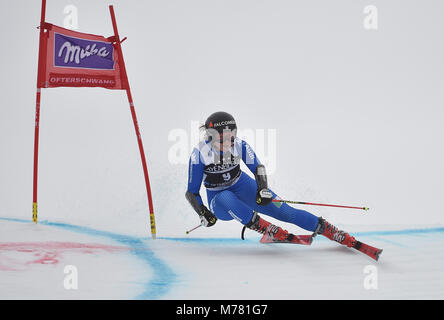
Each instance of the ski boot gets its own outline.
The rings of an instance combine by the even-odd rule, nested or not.
[[[316,229],[312,235],[312,239],[319,234],[324,236],[331,240],[339,243],[348,247],[354,247],[357,242],[355,238],[347,233],[339,229],[335,226],[331,224],[321,217],[319,217],[319,223]]]
[[[286,230],[282,229],[282,228],[271,223],[263,219],[255,212],[252,219],[245,227],[263,234],[261,242],[285,242],[290,241],[294,236]]]

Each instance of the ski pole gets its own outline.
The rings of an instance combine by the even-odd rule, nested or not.
[[[358,209],[367,211],[370,209],[367,207],[361,207],[347,206],[331,204],[314,203],[298,201],[283,200],[273,199],[272,202],[278,202],[296,204],[308,205],[321,206],[336,207],[343,208]]]
[[[188,234],[193,231],[197,229],[203,225],[201,224],[195,227],[190,230],[186,231],[186,234]]]

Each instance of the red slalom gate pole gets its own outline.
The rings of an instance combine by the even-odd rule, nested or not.
[[[150,225],[152,237],[154,240],[156,237],[156,230],[154,213],[152,199],[150,184],[148,173],[146,160],[143,146],[137,119],[132,96],[127,75],[121,47],[121,43],[118,31],[114,10],[112,5],[110,5],[109,8],[114,31],[116,46],[120,61],[120,65],[122,77],[121,77],[124,82],[124,87],[126,90],[136,134],[143,168],[147,193],[149,209],[150,213]]]
[[[40,112],[41,90],[41,76],[44,71],[44,67],[42,64],[44,63],[45,33],[44,27],[46,11],[46,0],[42,0],[41,15],[40,28],[39,51],[38,71],[37,82],[36,103],[35,122],[34,145],[34,152],[33,175],[33,211],[32,218],[34,223],[37,223],[38,219],[37,204],[37,197],[38,175],[38,160],[39,138],[39,130]]]
[[[273,199],[272,202],[276,202],[287,203],[295,204],[310,205],[319,206],[336,207],[341,208],[358,209],[367,211],[370,209],[367,207],[361,207],[349,206],[330,204],[315,203],[298,201],[283,200]]]

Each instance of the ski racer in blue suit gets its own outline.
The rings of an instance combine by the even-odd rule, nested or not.
[[[225,112],[215,112],[205,121],[206,139],[193,149],[189,162],[188,187],[186,193],[186,198],[199,216],[201,220],[201,224],[207,227],[211,227],[219,220],[236,220],[246,227],[268,236],[277,241],[286,241],[294,236],[290,233],[258,216],[261,213],[281,221],[294,224],[308,231],[313,232],[313,236],[320,234],[347,246],[353,246],[355,239],[348,234],[336,228],[325,220],[314,215],[307,211],[294,208],[284,203],[271,201],[278,196],[268,188],[265,166],[260,162],[255,153],[246,141],[242,140],[236,137],[237,127],[235,119],[229,114]],[[206,190],[209,208],[205,207],[199,192],[203,181]],[[242,160],[255,177],[254,179],[240,169],[240,164]]]

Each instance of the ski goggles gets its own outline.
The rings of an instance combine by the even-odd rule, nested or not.
[[[208,136],[211,137],[212,142],[217,141],[221,143],[228,141],[234,142],[235,137],[236,139],[237,133],[237,129],[232,129],[234,130],[226,129],[222,131],[224,132],[218,132],[217,130],[213,129],[207,129]]]

